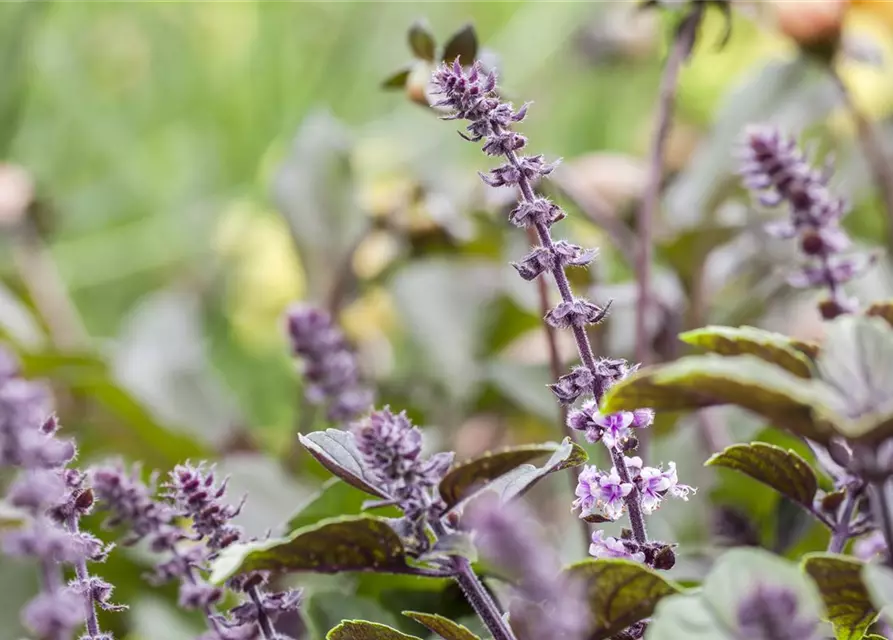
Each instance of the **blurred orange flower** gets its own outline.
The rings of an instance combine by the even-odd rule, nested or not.
[[[773,0],[772,5],[778,29],[793,40],[802,48],[811,52],[832,55],[839,43],[849,2],[845,0],[804,0],[795,2],[790,0]]]

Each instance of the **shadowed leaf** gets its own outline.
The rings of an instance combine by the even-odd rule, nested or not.
[[[521,496],[540,480],[552,473],[583,464],[588,460],[588,454],[578,445],[566,438],[560,445],[556,445],[553,453],[549,460],[541,467],[537,467],[531,464],[522,464],[499,476],[488,483],[481,485],[475,490],[465,491],[461,500],[452,505],[452,509],[464,506],[470,501],[485,492],[495,492],[502,502]]]
[[[364,492],[337,478],[329,478],[316,493],[292,515],[286,526],[286,531],[290,532],[316,523],[322,520],[339,516],[360,514],[363,510],[363,506],[368,500],[368,495]],[[384,510],[375,510],[378,515],[390,517],[399,517],[399,511],[393,507],[389,507]]]
[[[439,486],[440,495],[446,503],[448,508],[453,506],[485,484],[538,457],[552,454],[562,446],[556,443],[546,443],[508,448],[486,453],[479,457],[456,464],[443,479]]]
[[[863,566],[861,576],[869,594],[871,601],[882,617],[889,624],[893,624],[893,569],[874,563],[868,563]]]
[[[774,489],[807,509],[811,509],[818,487],[817,477],[807,461],[792,450],[786,450],[771,444],[758,442],[747,444],[739,444],[731,446],[707,459],[706,466],[720,466],[736,470]]]
[[[375,488],[375,481],[365,473],[362,457],[356,446],[353,435],[349,432],[336,429],[328,429],[324,431],[318,431],[305,435],[299,434],[299,441],[312,456],[331,472],[352,486],[380,498],[387,499],[387,495]]]
[[[477,57],[478,47],[477,36],[473,25],[469,24],[452,36],[445,46],[442,61],[452,63],[458,56],[464,65],[469,65],[473,63]]]
[[[408,34],[408,40],[410,48],[415,56],[426,61],[433,62],[435,55],[435,40],[429,29],[428,25],[421,21],[417,21],[411,25]]]
[[[729,356],[749,354],[779,366],[799,377],[808,378],[812,376],[813,369],[810,361],[804,353],[792,344],[791,340],[784,335],[747,326],[738,328],[717,326],[709,326],[681,334],[680,339],[685,342],[725,356]]]
[[[395,90],[404,88],[412,72],[413,67],[409,66],[395,72],[384,80],[380,86],[385,89]]]
[[[646,368],[613,386],[604,398],[602,410],[609,413],[646,406],[659,411],[681,411],[726,404],[733,404],[749,410],[797,434],[824,442],[833,434],[843,412],[843,402],[834,390],[818,381],[800,378],[780,368],[751,355],[725,357],[712,354],[686,357],[670,364]]]
[[[481,640],[478,636],[472,633],[465,627],[449,619],[439,615],[408,611],[404,611],[403,614],[428,628],[445,640]]]
[[[407,569],[405,549],[398,535],[385,520],[369,516],[355,516],[332,519],[299,530],[284,538],[231,546],[225,549],[212,565],[212,581],[219,584],[235,575],[257,570],[268,570],[276,572],[301,572],[334,573],[354,571],[400,572]]]
[[[343,622],[329,632],[326,637],[326,640],[421,640],[415,636],[410,636],[385,625],[369,622],[357,620]]]
[[[827,619],[833,624],[837,640],[860,640],[876,618],[877,614],[861,576],[864,563],[849,557],[833,554],[811,554],[804,559],[803,564],[804,569],[813,579],[818,586],[827,611]]]
[[[594,627],[588,637],[592,640],[605,639],[633,624],[651,616],[657,604],[662,598],[681,592],[679,586],[667,580],[654,570],[632,561],[603,559],[585,561],[571,566],[565,571],[570,579],[581,581],[585,585]]]

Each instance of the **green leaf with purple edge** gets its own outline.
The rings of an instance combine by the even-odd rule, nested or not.
[[[723,356],[709,354],[682,358],[672,363],[645,368],[613,386],[603,399],[602,410],[608,413],[645,407],[660,411],[688,411],[716,405],[736,405],[764,417],[776,425],[792,432],[825,443],[839,428],[845,414],[845,403],[835,389],[817,380],[800,378],[753,355]]]
[[[426,22],[420,20],[413,23],[408,32],[408,39],[409,45],[415,57],[430,62],[434,62],[436,45],[434,38]]]
[[[591,640],[604,640],[630,626],[651,616],[660,599],[682,592],[682,587],[666,579],[658,572],[637,562],[619,559],[585,560],[571,566],[563,572],[571,580],[580,582],[585,588],[593,626],[587,638]]]
[[[560,445],[553,445],[553,452],[550,458],[543,466],[539,467],[526,463],[520,464],[501,474],[490,479],[484,478],[486,482],[469,485],[461,494],[461,498],[456,502],[450,502],[449,510],[462,508],[475,498],[489,492],[494,492],[503,503],[522,495],[543,478],[558,471],[584,464],[588,459],[588,455],[582,447],[566,438]]]
[[[363,462],[362,455],[357,448],[353,435],[349,432],[336,429],[329,429],[305,434],[298,434],[299,441],[311,455],[332,473],[350,485],[377,497],[384,499],[390,498],[375,487],[376,481],[367,474]]]
[[[814,581],[818,587],[827,612],[827,620],[832,623],[837,640],[861,640],[878,615],[878,611],[872,603],[869,593],[862,578],[864,563],[854,558],[835,554],[815,553],[805,557],[802,563],[803,569]]]
[[[404,88],[415,66],[410,65],[395,72],[386,78],[381,84],[381,88],[388,90],[395,90]]]
[[[452,36],[445,46],[441,60],[447,63],[451,63],[458,57],[463,66],[467,66],[472,64],[476,60],[478,51],[478,42],[476,32],[473,25],[469,24],[461,29]]]
[[[809,358],[792,343],[791,339],[782,334],[747,326],[739,327],[709,326],[683,333],[678,337],[684,342],[724,356],[731,356],[749,354],[776,365],[801,378],[813,377],[814,369]]]
[[[556,443],[543,443],[511,447],[485,453],[478,457],[454,465],[439,484],[439,491],[448,508],[454,506],[486,484],[537,458],[553,454],[564,445]]]
[[[473,633],[462,625],[449,619],[439,615],[412,611],[403,611],[404,615],[421,624],[445,640],[481,640],[481,638]]]
[[[405,549],[399,536],[385,519],[368,516],[351,516],[329,519],[299,530],[284,538],[235,545],[225,548],[212,564],[211,582],[221,584],[233,576],[252,571],[265,570],[282,573],[297,572],[333,573],[366,571],[400,573],[408,569]]]
[[[796,453],[771,444],[760,442],[753,442],[749,444],[739,444],[733,445],[714,455],[706,461],[705,466],[720,466],[738,471],[770,487],[810,511],[818,489],[818,480],[815,473],[809,463]]]
[[[330,631],[326,636],[326,640],[422,640],[415,636],[408,635],[382,624],[358,620],[346,620]]]

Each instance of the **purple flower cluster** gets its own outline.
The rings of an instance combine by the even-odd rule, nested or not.
[[[828,168],[821,170],[813,168],[793,138],[784,136],[777,129],[769,127],[754,127],[747,132],[743,153],[743,162],[740,172],[747,187],[755,193],[763,206],[774,207],[786,203],[790,214],[787,220],[767,225],[768,233],[780,238],[798,238],[800,249],[806,258],[805,264],[789,276],[789,283],[797,288],[822,287],[828,289],[828,298],[819,305],[823,318],[830,319],[857,310],[858,302],[843,292],[842,285],[855,277],[871,264],[872,258],[864,255],[840,256],[851,244],[850,239],[839,223],[849,209],[847,202],[833,194],[829,188],[831,172]]]
[[[601,398],[610,386],[636,370],[623,359],[598,359],[594,356],[586,331],[587,326],[599,323],[608,313],[611,303],[601,306],[574,295],[565,271],[566,267],[586,267],[595,257],[597,252],[552,238],[551,227],[566,216],[559,206],[534,192],[534,183],[552,172],[555,165],[545,162],[542,156],[518,155],[527,146],[527,139],[510,128],[525,118],[527,105],[517,110],[496,95],[496,76],[477,63],[466,69],[457,58],[452,64],[441,65],[433,74],[434,91],[442,98],[434,106],[447,108],[452,112],[445,119],[464,119],[470,121],[462,136],[471,141],[483,141],[483,151],[489,155],[502,157],[505,162],[482,177],[489,186],[515,186],[520,193],[519,202],[509,215],[511,224],[533,230],[540,243],[525,257],[513,265],[524,279],[531,280],[547,273],[553,277],[562,299],[543,319],[552,327],[572,330],[582,362],[549,386],[560,404],[571,405],[584,397],[581,407],[568,412],[568,427],[583,432],[590,442],[602,441],[611,452],[614,468],[605,475],[590,467],[581,476],[576,504],[583,507],[584,516],[598,506],[611,519],[618,517],[626,504],[636,542],[643,546],[648,540],[642,513],[652,511],[663,496],[676,489],[675,467],[652,478],[650,468],[642,469],[633,477],[624,463],[624,453],[638,446],[632,430],[649,426],[653,421],[653,412],[647,409],[604,416],[599,409]]]
[[[407,514],[419,514],[432,505],[431,489],[437,485],[452,465],[454,456],[452,452],[438,453],[426,459],[422,457],[422,435],[420,430],[414,426],[404,412],[393,414],[388,407],[374,412],[352,426],[352,432],[369,475],[376,480],[381,491],[395,500]]]
[[[285,640],[285,636],[273,633],[272,623],[284,612],[296,610],[302,601],[300,591],[268,593],[261,589],[269,579],[265,573],[256,572],[235,578],[227,584],[233,591],[245,593],[249,598],[225,614],[218,613],[215,608],[225,596],[224,589],[207,583],[201,576],[209,563],[220,550],[245,539],[242,530],[230,522],[241,511],[242,503],[234,506],[223,501],[226,493],[226,479],[218,484],[213,470],[203,466],[179,465],[169,474],[162,499],[155,499],[155,481],[147,485],[141,481],[139,467],[128,470],[119,463],[94,468],[91,472],[95,493],[109,513],[106,524],[111,527],[123,525],[130,531],[124,543],[133,544],[145,538],[151,551],[165,555],[150,577],[157,584],[173,580],[180,580],[179,603],[183,608],[203,610],[210,626],[207,640],[246,640],[275,638]],[[187,531],[176,525],[177,519],[188,519],[192,525]]]
[[[765,584],[757,587],[741,604],[738,611],[738,622],[740,637],[755,640],[818,640],[821,636],[818,632],[818,620],[799,616],[797,595],[789,588]]]
[[[6,499],[10,505],[22,511],[26,520],[22,526],[3,535],[2,548],[6,555],[35,558],[41,564],[42,592],[23,609],[23,623],[38,636],[50,640],[69,640],[78,628],[86,629],[80,640],[111,640],[112,636],[100,630],[96,609],[119,610],[125,608],[109,603],[113,586],[88,571],[87,562],[104,562],[111,548],[89,533],[80,531],[80,518],[92,511],[94,496],[82,473],[68,466],[77,454],[74,442],[57,438],[58,421],[51,413],[51,397],[44,386],[21,378],[15,357],[0,349],[0,467],[18,468],[18,473],[9,488]],[[74,567],[75,578],[67,584],[63,583],[62,564]]]
[[[311,306],[296,305],[287,312],[287,327],[294,355],[299,356],[303,360],[304,391],[307,401],[315,405],[327,404],[327,417],[334,422],[344,423],[357,418],[370,409],[373,401],[373,393],[361,384],[356,358],[342,332],[337,328],[328,312]]]
[[[538,530],[536,520],[520,502],[503,503],[493,494],[487,494],[473,503],[467,513],[464,523],[474,531],[476,546],[487,560],[513,578],[519,602],[512,609],[512,626],[521,633],[521,637],[538,638],[560,638],[564,640],[577,640],[585,637],[590,622],[585,592],[581,585],[568,581],[561,573],[559,560]]]

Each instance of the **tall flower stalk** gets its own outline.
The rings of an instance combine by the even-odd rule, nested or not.
[[[666,472],[642,467],[641,460],[627,458],[624,453],[635,448],[637,442],[632,430],[649,426],[653,418],[650,412],[641,412],[638,419],[633,414],[601,415],[598,406],[607,389],[634,369],[623,360],[596,358],[586,332],[586,326],[597,324],[607,315],[610,305],[600,306],[584,298],[575,296],[565,271],[567,267],[586,267],[597,253],[551,236],[551,227],[566,216],[556,204],[534,192],[534,183],[552,172],[555,165],[546,162],[541,155],[519,155],[528,143],[524,136],[512,130],[512,126],[525,118],[528,104],[517,110],[496,95],[496,72],[486,72],[478,62],[465,69],[457,58],[452,64],[444,64],[435,71],[433,81],[436,93],[442,97],[434,106],[447,108],[452,112],[445,119],[470,121],[462,137],[473,142],[483,142],[483,150],[487,155],[504,158],[504,164],[481,176],[485,183],[494,187],[510,186],[518,190],[520,199],[508,218],[515,226],[534,230],[538,243],[526,256],[513,265],[524,280],[533,280],[548,273],[555,283],[562,300],[545,314],[545,321],[554,328],[571,330],[582,362],[549,386],[560,403],[570,406],[583,396],[589,396],[582,410],[570,411],[567,425],[602,441],[610,452],[613,468],[605,474],[591,466],[582,472],[577,489],[577,506],[603,507],[602,519],[616,519],[624,509],[628,514],[631,530],[631,545],[643,550],[649,543],[644,515],[648,504],[654,505],[672,490],[682,498],[691,490],[675,482],[675,468]],[[584,507],[582,517],[594,514]],[[653,494],[655,502],[648,502]]]

